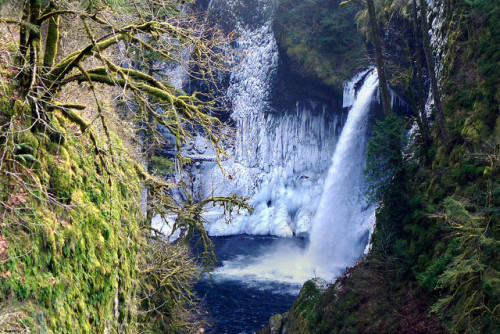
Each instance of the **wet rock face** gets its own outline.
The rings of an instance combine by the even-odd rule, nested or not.
[[[269,326],[267,326],[257,331],[255,334],[285,334],[287,329],[288,323],[288,312],[285,313],[273,315],[269,320]]]
[[[447,42],[446,30],[445,26],[445,5],[444,1],[440,0],[426,0],[428,8],[428,21],[430,24],[430,28],[429,32],[431,45],[433,50],[436,61],[435,67],[439,78],[441,77],[443,67],[442,62],[444,55],[444,49]]]

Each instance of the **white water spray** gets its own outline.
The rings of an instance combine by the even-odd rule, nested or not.
[[[352,100],[352,107],[349,112],[348,117],[333,155],[332,162],[325,184],[319,206],[313,222],[309,247],[305,250],[289,244],[278,245],[266,251],[262,256],[248,260],[241,258],[226,263],[216,272],[219,278],[241,279],[246,282],[265,281],[274,281],[300,284],[312,277],[317,275],[330,280],[338,276],[345,267],[353,265],[363,252],[373,227],[375,207],[367,205],[364,194],[365,186],[363,171],[365,164],[365,158],[369,109],[378,85],[378,76],[374,70],[370,70],[354,77],[348,85],[353,88],[346,90],[346,98]],[[354,87],[360,82],[364,82],[357,93]]]
[[[366,135],[368,120],[369,107],[378,84],[378,75],[373,71],[367,75],[353,103],[333,156],[331,165],[317,212],[313,224],[310,237],[310,246],[308,250],[308,256],[315,265],[315,271],[321,276],[329,278],[339,274],[344,268],[353,264],[361,254],[366,244],[367,234],[373,222],[374,207],[368,207],[364,196],[365,186],[363,171],[365,164],[365,157],[367,137]]]

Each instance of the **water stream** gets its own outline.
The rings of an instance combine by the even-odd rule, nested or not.
[[[365,196],[366,186],[363,172],[365,165],[365,155],[367,143],[367,129],[370,106],[373,100],[374,93],[378,85],[378,77],[375,71],[371,71],[365,74],[363,85],[353,100],[352,106],[334,153],[319,206],[312,227],[308,252],[309,260],[314,263],[316,273],[327,278],[337,275],[347,266],[351,266],[357,259],[368,243],[368,238],[374,223],[375,213],[375,207],[368,205]]]
[[[203,138],[196,138],[185,153],[200,160],[191,170],[195,198],[236,194],[249,197],[255,212],[239,212],[229,225],[221,207],[214,207],[204,214],[207,232],[213,237],[219,262],[211,277],[203,280],[197,285],[198,294],[203,297],[214,327],[211,333],[251,333],[265,325],[272,314],[288,311],[303,282],[319,275],[332,282],[345,267],[354,264],[366,249],[373,226],[375,208],[367,204],[364,197],[365,187],[363,174],[371,105],[375,102],[378,79],[375,69],[367,69],[355,75],[345,84],[342,104],[302,97],[277,107],[272,95],[277,91],[280,56],[273,30],[272,19],[274,0],[210,0],[204,24],[215,17],[220,24],[237,30],[238,37],[230,51],[235,64],[228,81],[226,97],[231,107],[230,116],[234,124],[234,141],[227,144],[228,158],[222,162],[223,174],[215,161],[214,152]],[[162,229],[166,224],[154,220],[155,227]],[[393,102],[398,103],[398,98],[394,95]]]

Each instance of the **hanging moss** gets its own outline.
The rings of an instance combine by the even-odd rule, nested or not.
[[[74,333],[76,328],[81,333],[103,332],[107,328],[122,328],[127,332],[134,332],[135,324],[136,258],[140,241],[139,226],[142,216],[136,194],[140,194],[141,185],[137,176],[129,171],[131,167],[125,162],[114,172],[117,180],[127,180],[127,193],[121,190],[122,184],[118,181],[109,183],[99,174],[89,143],[73,138],[60,144],[49,141],[39,141],[34,133],[27,131],[18,139],[37,152],[42,166],[34,170],[40,180],[49,179],[45,189],[61,202],[55,206],[49,201],[31,197],[17,184],[16,179],[2,177],[1,186],[8,189],[8,197],[1,199],[12,202],[14,207],[25,208],[21,216],[10,214],[4,216],[1,233],[8,244],[8,261],[0,264],[0,290],[4,292],[0,298],[2,303],[17,301],[22,302],[15,308],[37,328],[58,332]],[[64,208],[62,204],[68,204],[72,208]],[[120,300],[114,300],[117,294]]]
[[[349,8],[339,8],[340,1],[319,0],[317,1],[281,0],[278,6],[274,23],[278,43],[292,61],[292,69],[300,75],[310,78],[316,79],[332,88],[340,97],[343,82],[349,79],[353,73],[366,63],[366,49],[362,36],[358,34],[355,19],[359,6],[349,6]]]

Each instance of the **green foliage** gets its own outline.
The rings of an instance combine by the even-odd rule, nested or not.
[[[280,0],[275,19],[275,30],[279,45],[284,49],[294,64],[294,69],[300,74],[318,79],[332,88],[339,93],[343,83],[356,71],[365,64],[366,49],[361,36],[357,33],[356,24],[354,18],[359,6],[355,5],[339,8],[340,1],[316,0],[311,1],[289,0]]]
[[[446,198],[443,203],[444,211],[442,218],[449,226],[451,230],[450,236],[458,245],[458,251],[449,258],[445,267],[440,269],[441,273],[437,277],[435,289],[442,292],[439,300],[431,309],[450,321],[450,328],[454,331],[474,332],[480,329],[483,333],[494,330],[494,324],[500,317],[500,275],[498,264],[491,266],[491,255],[500,253],[500,241],[495,238],[488,221],[485,217],[474,215],[467,211],[464,205],[452,198]]]
[[[417,275],[418,280],[421,286],[425,287],[429,290],[434,290],[437,286],[439,278],[438,277],[443,273],[445,269],[450,263],[452,259],[458,252],[457,242],[455,242],[446,249],[444,254],[440,255],[437,259],[433,260],[423,273]]]
[[[377,120],[370,139],[367,152],[367,163],[365,171],[370,187],[368,195],[370,201],[375,203],[381,200],[388,201],[390,196],[395,196],[401,186],[398,182],[403,182],[401,177],[405,170],[403,155],[407,142],[404,124],[400,117],[392,113],[383,120]]]
[[[374,232],[372,239],[373,245],[373,252],[383,257],[389,267],[396,266],[403,261],[407,262],[412,260],[409,254],[410,243],[406,238],[407,234],[406,225],[409,219],[408,213],[419,206],[420,202],[410,197],[407,190],[409,185],[407,178],[412,172],[413,156],[409,151],[408,140],[404,122],[398,115],[391,113],[382,120],[377,120],[368,144],[366,168],[365,172],[369,188],[367,192],[368,201],[375,203],[383,203],[377,211],[377,228]]]

